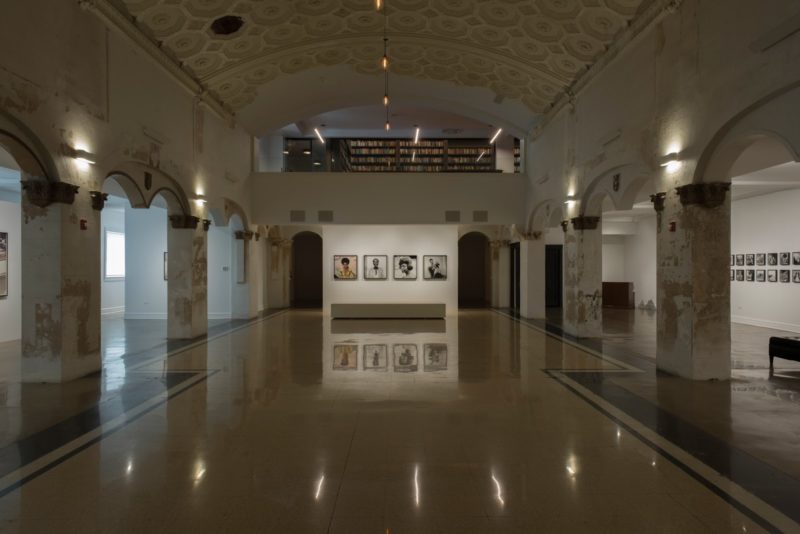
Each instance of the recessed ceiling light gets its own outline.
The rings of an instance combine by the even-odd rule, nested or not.
[[[226,36],[231,35],[239,31],[244,24],[244,20],[240,17],[235,15],[228,15],[217,18],[211,23],[211,30],[215,35]]]

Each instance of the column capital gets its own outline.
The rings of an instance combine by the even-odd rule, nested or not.
[[[173,229],[196,229],[200,221],[198,217],[190,215],[170,215],[169,218]]]
[[[532,231],[534,232],[522,233],[518,234],[520,240],[525,241],[533,241],[540,240],[543,235],[543,231]]]
[[[665,209],[666,192],[660,192],[650,196],[650,200],[653,205],[655,212],[661,212]]]
[[[209,219],[202,219],[203,229],[206,232],[208,232],[212,221]]]
[[[234,233],[235,239],[240,240],[249,240],[253,238],[253,232],[249,231],[237,231]]]
[[[600,221],[600,217],[594,216],[581,216],[579,217],[573,218],[570,220],[574,229],[579,231],[588,230],[594,230],[598,228]]]
[[[90,191],[91,202],[92,204],[92,208],[97,211],[101,211],[104,209],[104,205],[108,198],[108,194],[98,191]]]
[[[698,205],[709,209],[718,207],[725,203],[727,193],[731,187],[731,183],[723,182],[704,182],[685,185],[675,188],[680,197],[681,204],[685,206],[690,205]]]
[[[499,249],[504,247],[508,247],[510,244],[510,240],[491,240],[489,243],[490,247],[494,249]]]
[[[64,182],[54,182],[38,180],[25,180],[21,182],[23,191],[25,192],[30,203],[39,207],[44,208],[54,203],[58,203],[70,205],[74,203],[75,196],[80,187]]]

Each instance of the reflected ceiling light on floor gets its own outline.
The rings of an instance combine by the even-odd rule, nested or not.
[[[416,154],[416,151],[412,152],[412,160],[411,158],[412,164],[415,160]]]
[[[133,462],[132,460],[128,460],[126,467],[126,475],[130,475],[132,473],[133,469]]]
[[[384,106],[388,106],[389,104],[389,95],[387,94],[385,95],[384,96],[384,101],[383,99],[384,105]]]
[[[496,487],[497,492],[496,497],[496,498],[502,507],[505,503],[503,498],[502,487],[500,483],[494,474],[493,472],[491,476],[491,477]]]
[[[418,144],[419,142],[420,131],[420,127],[416,126],[415,129],[416,127],[415,131],[414,144]]]
[[[385,129],[386,131],[390,131],[391,127],[390,123],[388,120],[385,124]]]
[[[325,144],[325,140],[321,134],[318,128],[314,128],[314,131],[317,136],[322,143]]]
[[[490,144],[494,144],[502,132],[502,128],[499,128],[492,138],[490,142]]]
[[[418,477],[418,473],[419,469],[418,466],[415,466],[414,476],[415,498],[416,506],[419,506],[420,502],[420,491]]]

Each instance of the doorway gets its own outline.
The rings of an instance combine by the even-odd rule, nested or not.
[[[510,291],[509,306],[511,310],[519,312],[520,308],[520,300],[521,296],[520,285],[520,255],[521,253],[520,242],[510,244]]]
[[[489,240],[485,235],[479,232],[470,232],[460,238],[458,251],[459,262],[458,277],[459,308],[484,308],[489,306],[490,300],[490,261]]]
[[[562,307],[563,303],[563,245],[546,245],[545,254],[545,276],[546,308],[551,309],[558,309]]]
[[[295,308],[322,308],[322,239],[318,234],[311,232],[300,232],[293,238],[292,255],[291,294],[291,306]]]

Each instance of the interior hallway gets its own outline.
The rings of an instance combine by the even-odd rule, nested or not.
[[[800,406],[781,397],[761,394],[761,380],[740,378],[730,383],[700,383],[659,376],[647,359],[610,351],[600,356],[492,311],[464,311],[444,322],[332,322],[315,310],[279,312],[171,351],[165,346],[122,358],[123,365],[107,366],[104,373],[60,385],[22,385],[7,377],[2,416],[5,433],[0,452],[0,529],[4,532],[183,532],[441,532],[624,531],[756,532],[764,528],[796,528],[798,464],[791,434],[797,435]],[[384,368],[365,370],[364,345],[386,345],[390,351]],[[390,350],[399,343],[418,347],[417,370],[398,365]],[[358,345],[358,362],[334,360],[334,345]],[[447,345],[435,364],[424,358],[425,344]],[[769,418],[774,440],[765,441],[762,425]],[[696,410],[683,412],[690,401]]]

